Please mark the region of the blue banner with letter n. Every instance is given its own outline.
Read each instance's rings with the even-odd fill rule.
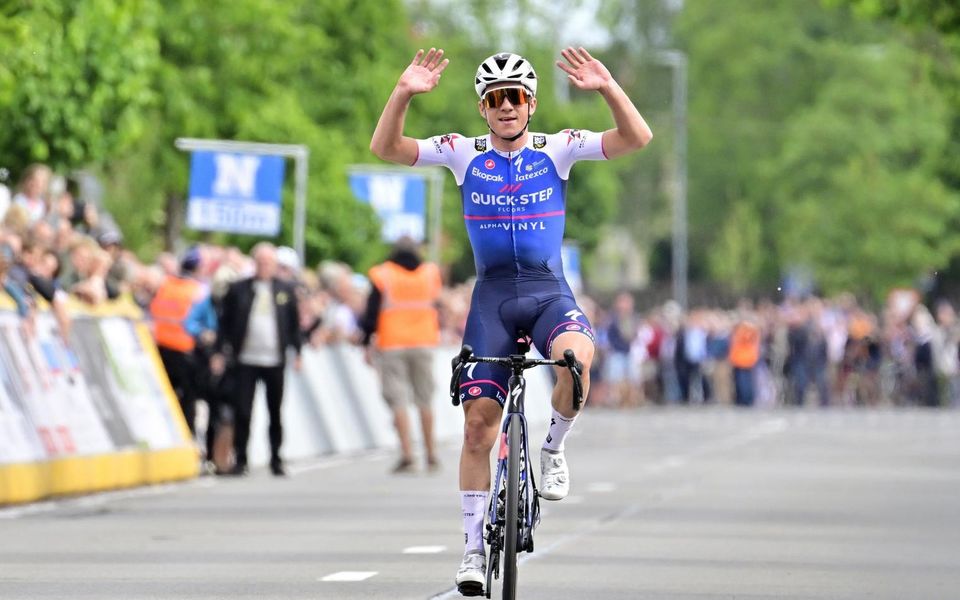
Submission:
[[[191,159],[189,197],[187,209],[187,226],[197,230],[262,235],[276,235],[280,232],[282,187],[284,176],[284,158],[279,156],[203,151],[193,151]]]
[[[356,171],[350,174],[350,187],[355,197],[362,201],[370,204],[382,222],[382,238],[386,241],[393,242],[402,237],[407,236],[418,242],[422,242],[425,238],[426,208],[426,184],[423,176],[416,174],[405,174],[393,172],[370,171]]]

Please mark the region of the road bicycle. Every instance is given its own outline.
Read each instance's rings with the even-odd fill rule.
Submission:
[[[450,392],[454,407],[460,404],[460,375],[465,366],[472,363],[494,363],[510,369],[506,410],[502,425],[496,471],[486,518],[486,541],[489,547],[486,578],[485,596],[490,599],[493,579],[499,578],[502,558],[503,574],[502,599],[513,600],[516,596],[519,552],[534,552],[533,534],[540,521],[539,495],[530,458],[527,423],[524,412],[526,384],[523,374],[525,370],[538,366],[555,366],[568,368],[573,380],[573,408],[579,411],[582,401],[582,365],[576,358],[572,350],[565,350],[563,359],[551,360],[527,358],[526,354],[530,349],[530,338],[523,332],[518,332],[517,353],[504,357],[475,357],[470,346],[464,345],[452,362],[453,371]]]

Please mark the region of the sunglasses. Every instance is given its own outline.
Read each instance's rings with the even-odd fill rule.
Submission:
[[[490,109],[498,108],[503,104],[504,100],[508,100],[514,106],[522,105],[528,103],[532,96],[524,87],[506,87],[492,90],[485,93],[483,97],[483,101],[485,106]]]

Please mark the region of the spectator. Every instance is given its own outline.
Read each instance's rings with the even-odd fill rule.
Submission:
[[[947,300],[941,300],[936,307],[937,327],[935,336],[934,353],[936,358],[937,372],[944,379],[946,394],[946,405],[956,407],[960,402],[960,328],[954,308]]]
[[[19,242],[17,237],[9,232],[3,230],[0,234],[0,285],[7,294],[13,299],[18,313],[23,319],[28,332],[33,332],[35,307],[27,291],[20,282],[10,276],[11,270],[18,260]]]
[[[730,325],[729,320],[725,313],[716,311],[706,316],[707,339],[706,344],[706,359],[703,366],[704,374],[708,379],[713,398],[720,404],[729,405],[733,398],[733,374],[731,365],[727,359],[730,353]]]
[[[759,326],[753,318],[744,314],[741,319],[734,327],[730,337],[730,350],[729,359],[733,369],[735,393],[734,397],[736,406],[752,406],[755,401],[754,371],[760,359],[761,345],[761,332]]]
[[[25,210],[30,224],[41,219],[46,215],[48,208],[46,195],[50,184],[52,173],[48,166],[38,163],[34,163],[27,167],[22,175],[17,192],[13,198],[12,204],[22,206]]]
[[[300,265],[300,260],[298,255],[293,248],[286,246],[277,247],[278,278],[298,286],[299,281]]]
[[[68,295],[55,280],[55,265],[51,265],[46,259],[51,253],[31,239],[21,250],[19,262],[13,266],[12,271],[22,287],[32,290],[45,300],[50,306],[59,327],[61,333],[65,339],[68,339],[72,321],[68,309]]]
[[[211,283],[211,291],[215,305],[219,307],[221,301],[232,283],[249,275],[252,271],[249,267],[247,258],[237,247],[230,247],[224,250],[222,258],[213,273]]]
[[[437,306],[442,286],[439,270],[433,263],[423,263],[412,240],[400,239],[387,261],[370,269],[370,279],[373,284],[362,323],[367,361],[378,366],[383,397],[393,414],[393,421],[400,443],[401,457],[392,472],[405,473],[414,469],[408,410],[411,398],[418,409],[428,469],[435,470],[439,468],[434,442],[432,402],[435,388],[432,349],[438,344],[440,336]],[[370,351],[371,341],[376,346],[377,354],[374,361]]]
[[[276,248],[267,242],[261,242],[255,246],[252,253],[257,268],[253,277],[240,280],[231,285],[223,299],[221,311],[221,321],[216,344],[217,352],[210,361],[214,374],[222,374],[226,366],[225,351],[236,364],[235,425],[234,443],[236,463],[230,474],[243,475],[247,473],[247,448],[252,407],[257,382],[263,382],[266,389],[266,399],[270,422],[269,431],[271,456],[270,467],[274,476],[284,476],[285,472],[280,452],[283,434],[281,415],[287,347],[293,347],[296,353],[293,365],[295,370],[300,371],[301,338],[299,334],[297,297],[293,286],[277,277],[278,270]]]
[[[634,310],[634,298],[629,292],[619,292],[615,298],[609,318],[598,337],[604,342],[599,348],[602,355],[603,370],[602,379],[607,387],[607,400],[612,406],[633,407],[639,405],[639,391],[640,379],[636,364],[631,358],[631,346],[638,333],[639,323]]]
[[[292,285],[297,295],[298,309],[298,325],[302,342],[308,342],[319,327],[322,321],[318,313],[314,313],[310,297],[310,293],[302,278],[300,260],[299,256],[293,248],[286,246],[277,247],[278,278]]]
[[[210,328],[209,321],[204,321],[203,315],[209,302],[209,291],[192,276],[200,264],[200,253],[194,248],[185,253],[181,261],[181,273],[177,276],[167,276],[160,286],[149,307],[154,329],[154,335],[163,364],[177,397],[191,433],[195,433],[195,403],[198,393],[199,381],[194,354],[198,340],[206,329]]]
[[[934,369],[934,360],[933,351],[936,326],[934,319],[925,305],[919,303],[914,312],[911,322],[914,338],[914,364],[916,380],[916,397],[922,407],[936,407],[940,405],[938,383]]]
[[[103,232],[98,236],[97,240],[101,248],[109,258],[110,265],[105,278],[106,286],[110,289],[118,292],[127,287],[127,283],[129,279],[128,272],[128,267],[123,255],[123,237],[117,230],[108,230]]]
[[[331,296],[325,312],[322,317],[323,323],[321,330],[320,338],[323,343],[353,343],[359,340],[362,334],[358,322],[358,315],[362,309],[362,303],[354,283],[354,274],[346,264],[330,261],[321,264],[319,274],[321,283]]]
[[[707,332],[703,323],[703,315],[701,311],[692,311],[677,336],[675,350],[676,354],[675,361],[681,398],[686,403],[692,402],[696,403],[709,402],[711,395],[711,391],[708,378],[704,377],[702,367],[707,358]]]
[[[818,392],[820,406],[828,406],[830,402],[828,385],[826,379],[828,364],[828,354],[826,338],[820,324],[821,320],[820,305],[816,299],[810,299],[792,309],[789,317],[788,340],[789,351],[786,362],[785,372],[788,382],[788,395],[789,403],[798,406],[803,406],[808,386],[813,383]]]
[[[11,205],[11,196],[9,188],[5,184],[0,183],[0,219],[2,219]]]

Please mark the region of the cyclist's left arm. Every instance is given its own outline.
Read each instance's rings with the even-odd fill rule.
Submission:
[[[616,127],[603,132],[602,140],[604,152],[608,160],[642,148],[650,142],[653,136],[652,132],[640,113],[620,86],[612,78],[605,88],[599,90],[610,108],[615,122]]]
[[[642,148],[649,143],[653,135],[649,127],[635,106],[604,65],[598,60],[594,58],[582,47],[575,49],[571,47],[562,51],[562,56],[567,62],[557,61],[557,66],[567,74],[570,82],[579,89],[588,90],[597,90],[603,97],[610,108],[616,127],[604,132],[602,138],[603,151],[606,158],[611,159]]]

